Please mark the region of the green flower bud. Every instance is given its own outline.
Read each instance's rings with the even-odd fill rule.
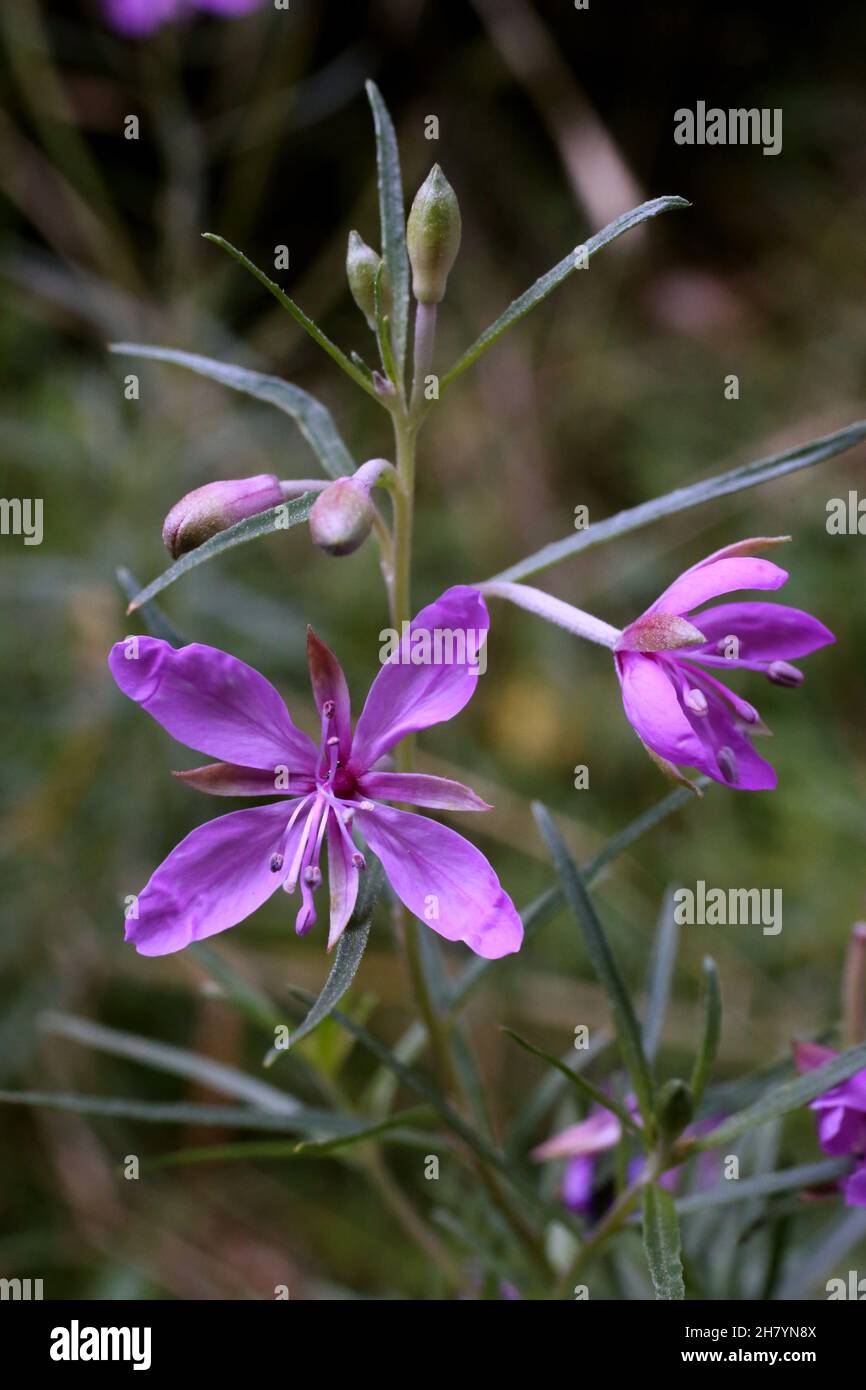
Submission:
[[[373,504],[370,499],[368,486],[354,478],[337,479],[321,492],[312,506],[309,519],[310,536],[316,545],[330,555],[341,556],[350,554],[359,548],[369,535],[373,522]]]
[[[692,1094],[688,1085],[682,1079],[674,1078],[669,1080],[660,1088],[657,1099],[656,1112],[660,1132],[663,1139],[669,1142],[677,1139],[693,1118],[694,1107]]]
[[[375,281],[383,260],[360,236],[357,231],[353,230],[349,233],[346,263],[347,278],[352,295],[372,331],[376,331],[375,306]],[[388,315],[391,311],[391,292],[387,269],[383,269],[380,284],[383,314]]]
[[[437,304],[444,298],[448,276],[458,253],[461,237],[461,218],[456,195],[437,163],[415,196],[407,223],[407,249],[413,273],[413,293],[418,303]]]

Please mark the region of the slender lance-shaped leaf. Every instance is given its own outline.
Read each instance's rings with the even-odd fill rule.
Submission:
[[[627,1130],[634,1133],[640,1132],[628,1111],[615,1100],[579,1073],[574,1071],[559,1059],[530,1043],[508,1027],[503,1027],[502,1031],[514,1040],[521,1048],[544,1061],[563,1075],[580,1091],[594,1103],[606,1109],[615,1115]]]
[[[154,601],[143,604],[140,610],[142,619],[149,634],[166,641],[172,646],[178,648],[185,645],[185,640],[161,609]],[[116,577],[128,601],[132,601],[141,590],[141,585],[131,571],[124,567],[119,567],[116,571]]]
[[[729,1118],[709,1133],[686,1144],[687,1155],[730,1143],[751,1129],[808,1104],[818,1096],[847,1080],[857,1072],[866,1068],[866,1042],[847,1050],[823,1065],[795,1078],[772,1090],[753,1104]]]
[[[717,1054],[721,1036],[722,1012],[722,999],[719,975],[715,961],[707,955],[701,964],[704,981],[704,1027],[690,1082],[695,1108],[697,1108],[705,1089]]]
[[[181,366],[232,389],[273,405],[293,419],[327,474],[336,479],[355,471],[355,463],[338,430],[330,411],[309,393],[280,378],[184,351],[148,345],[123,342],[109,345],[111,353],[149,359]]]
[[[409,1108],[372,1123],[362,1123],[352,1132],[322,1139],[308,1139],[300,1141],[295,1147],[295,1152],[298,1156],[325,1157],[357,1144],[401,1129],[412,1135],[411,1143],[425,1142],[429,1145],[430,1135],[412,1134],[412,1126],[430,1118],[432,1107],[426,1104]]]
[[[562,883],[564,895],[582,930],[590,960],[608,998],[623,1059],[634,1089],[647,1133],[652,1134],[655,1128],[653,1108],[653,1084],[648,1063],[643,1050],[639,1027],[632,1002],[582,877],[558,829],[546,808],[536,801],[533,805],[533,813]]]
[[[152,1168],[182,1166],[193,1164],[257,1160],[263,1159],[288,1160],[303,1157],[322,1157],[365,1140],[387,1135],[390,1142],[428,1148],[430,1143],[430,1133],[409,1128],[409,1121],[429,1114],[429,1107],[414,1107],[395,1114],[376,1124],[357,1123],[355,1128],[328,1138],[299,1141],[295,1139],[283,1140],[246,1141],[228,1144],[199,1146],[175,1151],[147,1160],[146,1166]]]
[[[243,1106],[225,1106],[179,1102],[154,1102],[83,1094],[0,1090],[0,1103],[15,1104],[63,1110],[80,1114],[161,1124],[202,1125],[209,1127],[241,1128],[294,1133],[327,1134],[344,1132],[357,1122],[354,1117],[335,1115],[327,1111],[302,1108],[296,1113],[286,1114]]]
[[[393,310],[391,317],[391,330],[399,387],[403,388],[407,337],[409,294],[409,271],[406,246],[404,201],[398,145],[391,117],[375,83],[367,80],[366,89],[373,114],[376,142],[382,256],[387,269],[392,292]]]
[[[307,520],[316,496],[311,491],[299,498],[279,504],[268,510],[243,520],[214,536],[195,549],[183,555],[136,596],[128,606],[127,613],[135,612],[192,569],[233,547],[264,536],[286,530]]]
[[[708,1191],[690,1195],[676,1200],[675,1208],[678,1215],[684,1215],[794,1191],[799,1192],[807,1188],[835,1181],[850,1170],[852,1160],[848,1158],[832,1158],[788,1169],[762,1174],[733,1182],[727,1180]]]
[[[651,963],[647,1005],[643,1028],[643,1041],[644,1051],[650,1063],[654,1060],[661,1037],[671,989],[679,937],[679,930],[675,919],[673,895],[669,891],[665,897],[660,915],[654,943]]]
[[[126,1058],[160,1071],[189,1079],[208,1089],[277,1113],[296,1114],[302,1109],[300,1102],[276,1087],[248,1075],[235,1068],[179,1047],[104,1026],[85,1019],[48,1011],[39,1019],[43,1030],[51,1035],[67,1038],[111,1055]]]
[[[270,1066],[289,1048],[306,1036],[332,1012],[350,986],[360,965],[369,937],[373,911],[384,881],[382,866],[372,855],[367,854],[367,863],[353,916],[337,944],[333,965],[322,989],[303,1021],[291,1035],[285,1048],[271,1048],[264,1060],[264,1066]]]
[[[502,581],[516,581],[530,577],[587,549],[637,530],[658,520],[713,500],[757,486],[831,458],[855,446],[866,438],[866,422],[861,420],[835,433],[679,489],[628,509],[552,543],[492,578]]]
[[[648,1184],[643,1193],[643,1232],[644,1248],[651,1278],[657,1300],[685,1300],[679,1227],[673,1200],[668,1192],[655,1184]]]
[[[343,370],[357,384],[380,405],[384,404],[371,382],[365,375],[318,327],[284,291],[239,250],[222,237],[211,233],[202,233],[203,237],[227,252],[262,284],[293,317],[308,334]]]
[[[573,250],[513,302],[496,321],[485,330],[440,380],[440,392],[455,379],[509,328],[520,320],[599,250],[633,228],[665,211],[690,206],[686,199],[675,196],[664,196],[647,201],[619,217]]]
[[[610,863],[663,819],[694,800],[692,790],[676,789],[636,818],[610,839],[594,857],[581,867],[580,871],[587,885],[591,885]],[[523,910],[521,916],[526,940],[530,940],[562,904],[563,896],[561,886],[557,881]],[[475,956],[465,968],[452,987],[449,1010],[452,1015],[458,1011],[496,962]],[[710,785],[709,777],[696,778],[695,785],[702,787]]]

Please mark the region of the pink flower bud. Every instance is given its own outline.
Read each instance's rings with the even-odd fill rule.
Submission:
[[[328,554],[342,556],[350,554],[359,548],[369,535],[373,522],[374,507],[370,499],[368,486],[356,477],[339,478],[321,492],[314,503],[309,518],[310,533],[314,543]]]
[[[284,494],[276,477],[268,473],[247,478],[212,482],[189,492],[172,507],[163,524],[163,542],[174,559],[198,547],[213,536],[246,518],[267,510],[284,500]]]

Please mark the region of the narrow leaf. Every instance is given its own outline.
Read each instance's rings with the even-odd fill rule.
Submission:
[[[239,250],[221,236],[204,232],[203,237],[223,249],[259,281],[293,317],[308,334],[342,369],[353,380],[369,395],[379,403],[383,403],[370,381],[364,374],[324,333],[284,291]]]
[[[264,1066],[270,1066],[285,1051],[306,1036],[333,1011],[350,986],[360,965],[369,937],[373,912],[384,881],[384,876],[380,862],[368,854],[367,863],[353,916],[340,938],[335,951],[334,962],[321,991],[302,1022],[289,1038],[287,1049],[272,1048],[264,1059]]]
[[[665,897],[659,919],[652,954],[647,1004],[643,1028],[643,1044],[645,1053],[650,1063],[655,1058],[662,1032],[671,990],[679,938],[679,930],[675,919],[673,895],[669,892]]]
[[[391,332],[397,370],[397,384],[403,389],[408,326],[409,276],[405,231],[405,213],[398,145],[391,117],[375,83],[368,80],[366,90],[373,114],[376,142],[382,256],[389,275],[393,304],[391,319]]]
[[[161,609],[155,602],[151,601],[141,606],[140,610],[142,619],[149,634],[166,641],[172,646],[178,648],[185,645],[185,640]],[[131,571],[124,567],[120,567],[115,571],[118,582],[128,601],[132,601],[141,590],[141,585]]]
[[[721,1035],[722,1013],[722,999],[719,975],[715,961],[710,957],[705,957],[702,964],[704,983],[704,1025],[699,1049],[696,1056],[690,1084],[696,1109],[704,1093],[718,1050]]]
[[[588,259],[599,250],[623,234],[651,218],[667,210],[688,207],[689,203],[685,199],[674,196],[664,196],[646,202],[624,214],[570,252],[556,265],[513,302],[495,322],[488,327],[441,379],[440,392],[469,366],[510,327],[519,321],[575,271],[582,262],[577,253],[585,249]]]
[[[663,518],[716,499],[754,487],[831,458],[857,445],[866,437],[866,422],[860,421],[835,433],[679,489],[626,510],[548,545],[493,578],[502,581],[514,581],[524,579],[590,548],[634,531]]]
[[[657,1300],[685,1300],[682,1266],[680,1234],[673,1200],[668,1192],[653,1183],[645,1188],[643,1196],[643,1232],[644,1248],[651,1278]]]
[[[308,1139],[300,1141],[295,1147],[294,1154],[304,1157],[325,1157],[349,1147],[401,1129],[411,1131],[411,1126],[430,1119],[431,1107],[426,1104],[405,1109],[373,1123],[359,1124],[358,1128],[344,1134],[322,1139]],[[429,1144],[429,1135],[415,1135],[413,1142],[423,1141]]]
[[[123,342],[110,345],[111,353],[150,359],[178,365],[232,389],[273,405],[292,418],[324,469],[331,477],[336,478],[352,473],[356,466],[329,410],[309,393],[280,378],[187,352],[154,346]]]
[[[685,1215],[746,1201],[804,1189],[834,1181],[850,1170],[852,1160],[845,1158],[834,1158],[736,1181],[726,1181],[707,1191],[680,1198],[674,1203],[678,1215]]]
[[[521,1048],[544,1061],[559,1072],[591,1101],[613,1113],[621,1122],[626,1130],[633,1133],[641,1132],[628,1111],[615,1100],[579,1073],[573,1070],[553,1055],[546,1052],[530,1043],[508,1027],[503,1027],[502,1031],[514,1040]]]
[[[847,1080],[857,1072],[866,1068],[866,1042],[847,1050],[825,1064],[783,1084],[740,1112],[730,1117],[708,1134],[688,1143],[688,1153],[694,1153],[730,1143],[751,1129],[808,1104],[818,1096]]]
[[[329,1112],[303,1108],[292,1114],[285,1114],[243,1106],[225,1106],[179,1102],[153,1102],[82,1094],[0,1090],[0,1102],[68,1111],[81,1114],[162,1124],[201,1125],[212,1127],[242,1128],[293,1133],[343,1133],[347,1122],[351,1124],[351,1117],[337,1117]]]
[[[295,1139],[285,1140],[246,1141],[232,1144],[198,1146],[175,1151],[147,1161],[146,1167],[159,1168],[201,1163],[212,1163],[269,1159],[291,1160],[300,1157],[319,1157],[368,1139],[388,1134],[391,1142],[407,1143],[413,1147],[429,1146],[431,1135],[406,1128],[409,1119],[424,1113],[429,1114],[429,1107],[415,1107],[398,1113],[375,1125],[357,1124],[355,1128],[333,1137],[299,1142]]]
[[[533,811],[541,833],[561,880],[566,900],[581,927],[590,960],[607,996],[615,1024],[619,1046],[635,1092],[647,1132],[654,1132],[653,1099],[653,1083],[642,1045],[639,1027],[631,999],[608,943],[602,926],[581,876],[554,821],[545,807],[536,801]]]
[[[194,550],[183,555],[133,599],[128,608],[129,613],[136,611],[192,569],[236,546],[261,537],[286,530],[307,520],[315,497],[311,491],[297,499],[278,504],[273,508],[243,520],[213,537]]]

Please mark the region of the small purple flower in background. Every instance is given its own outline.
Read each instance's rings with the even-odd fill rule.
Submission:
[[[753,750],[749,735],[766,731],[756,710],[704,669],[762,671],[772,682],[785,686],[799,686],[804,676],[791,662],[835,641],[833,634],[818,620],[802,610],[764,602],[740,601],[702,610],[700,604],[740,589],[778,590],[789,578],[786,572],[773,563],[750,553],[777,542],[768,538],[754,538],[721,549],[684,572],[643,614],[620,634],[614,649],[626,715],[645,746],[664,763],[693,766],[714,780],[746,790],[771,789],[777,784],[773,767]]]
[[[177,650],[161,639],[135,637],[114,645],[108,663],[120,689],[147,710],[174,739],[221,761],[175,776],[198,790],[221,796],[284,795],[278,802],[228,814],[192,831],[156,870],[138,900],[138,916],[127,920],[126,936],[144,956],[168,954],[239,923],[281,887],[302,892],[295,930],[303,935],[317,922],[313,895],[323,880],[319,860],[326,845],[330,896],[329,949],[336,943],[352,915],[365,862],[352,836],[356,827],[381,863],[395,893],[414,914],[448,940],[463,941],[479,955],[493,959],[520,949],[523,932],[520,918],[486,858],[457,832],[428,818],[381,804],[386,801],[465,811],[490,809],[469,787],[442,777],[377,770],[382,759],[407,734],[452,719],[473,695],[489,620],[484,602],[474,589],[457,585],[420,612],[373,683],[353,734],[346,677],[332,652],[309,631],[308,654],[312,687],[321,722],[319,747],[293,724],[282,698],[262,675],[225,652],[196,643]],[[464,636],[448,649],[435,635]],[[437,649],[443,661],[416,660]]]
[[[810,1109],[816,1112],[819,1144],[825,1153],[834,1156],[851,1155],[861,1160],[860,1166],[840,1183],[847,1205],[866,1206],[866,1068],[810,1102]],[[795,1062],[799,1072],[803,1073],[825,1064],[838,1055],[833,1050],[812,1042],[795,1042],[794,1047]]]
[[[145,37],[153,33],[165,24],[182,19],[196,11],[209,13],[226,18],[240,17],[258,8],[263,0],[104,0],[104,8],[107,19],[116,30],[130,37]]]

